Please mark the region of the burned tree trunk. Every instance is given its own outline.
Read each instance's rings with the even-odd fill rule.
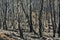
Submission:
[[[42,36],[42,24],[41,19],[42,15],[43,5],[43,0],[41,0],[42,4],[41,2],[41,7],[39,15],[39,32],[41,38]]]
[[[20,18],[20,14],[18,12],[18,0],[17,2],[17,7],[18,19],[17,18],[18,24],[18,29],[20,34],[20,38],[25,38],[23,36],[23,32],[20,26],[20,22],[21,22]]]
[[[58,26],[58,36],[60,37],[60,21],[59,21],[59,26]],[[59,20],[60,20],[60,3],[59,3]],[[60,2],[60,1],[59,1]]]
[[[30,1],[30,32],[33,32],[32,20],[32,9],[31,4],[31,0]]]
[[[5,6],[3,10],[4,16],[3,27],[3,29],[7,30],[6,20],[7,12],[7,0],[6,1],[4,0],[6,2],[4,4]]]
[[[56,29],[57,25],[56,24],[56,18],[55,20],[56,16],[54,4],[54,0],[53,1],[53,13],[54,21],[53,25],[54,23],[53,30],[53,37],[55,37]]]
[[[23,32],[20,26],[20,17],[18,15],[18,28],[20,33],[20,37],[23,38]]]
[[[1,28],[1,18],[0,20],[0,30]]]
[[[55,37],[55,33],[54,26],[54,22],[53,17],[54,13],[55,12],[51,11],[51,18],[52,22],[53,32],[53,37]],[[51,6],[50,4],[50,8],[52,6],[52,11],[53,9],[54,4],[53,3],[52,1],[53,6],[52,4]],[[51,1],[49,2],[51,3]]]

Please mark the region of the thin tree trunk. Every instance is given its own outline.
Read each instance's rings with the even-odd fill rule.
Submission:
[[[56,29],[57,25],[56,24],[56,18],[55,20],[56,16],[54,5],[54,0],[53,1],[53,9],[54,21],[53,33],[53,37],[55,37]]]
[[[60,20],[59,22],[58,33],[59,38],[60,36]],[[60,19],[60,10],[59,12],[59,21]],[[60,9],[60,3],[59,5],[59,11]]]
[[[0,20],[0,30],[1,28],[1,18]]]
[[[7,30],[6,20],[7,12],[7,0],[6,0],[5,5],[3,12],[4,12],[4,20],[3,25],[3,29]],[[5,0],[4,0],[4,1],[5,1]]]
[[[43,5],[43,0],[41,0],[42,4],[41,2],[41,9],[39,15],[39,32],[41,38],[42,36],[42,24],[41,19],[42,15]]]
[[[32,9],[31,4],[31,0],[30,1],[30,32],[33,32],[32,20]]]
[[[20,33],[20,37],[23,38],[23,32],[20,26],[20,19],[18,15],[18,28]]]
[[[18,27],[20,35],[20,38],[25,38],[23,36],[23,32],[20,26],[20,20],[21,22],[20,18],[20,14],[18,12],[18,0],[17,2],[17,7],[18,19]]]
[[[15,21],[14,18],[14,13],[15,15],[14,10],[14,0],[12,0],[13,4],[12,9],[13,12],[12,17],[13,18],[12,21],[13,19],[12,26],[13,26],[13,30],[15,30],[14,21]]]

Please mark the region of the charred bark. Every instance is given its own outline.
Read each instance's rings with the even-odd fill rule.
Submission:
[[[17,18],[18,22],[18,29],[20,34],[20,38],[25,38],[23,36],[23,32],[20,25],[21,20],[20,19],[20,14],[18,12],[18,0],[17,3],[17,7],[18,19]]]
[[[20,26],[20,17],[18,15],[18,27],[20,34],[20,38],[25,38],[23,36],[23,32]]]
[[[58,31],[58,35],[60,38],[60,21],[59,21]],[[59,5],[59,20],[60,20],[60,3]]]
[[[33,32],[32,20],[32,9],[31,4],[31,0],[30,1],[30,32]]]
[[[6,20],[7,12],[7,0],[6,1],[4,5],[5,5],[5,6],[3,10],[4,14],[4,18],[3,25],[3,29],[7,30]]]
[[[43,5],[43,0],[41,0],[42,4],[41,2],[41,7],[39,15],[39,32],[41,38],[42,36],[42,24],[41,19],[42,15]]]

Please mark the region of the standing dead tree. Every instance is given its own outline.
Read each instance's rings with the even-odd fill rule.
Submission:
[[[31,4],[31,0],[30,1],[30,32],[33,32],[32,20],[32,9]]]
[[[59,27],[58,27],[58,36],[60,37],[60,21],[59,21]],[[60,20],[60,3],[59,3],[59,20]],[[60,1],[59,1],[60,2]]]
[[[23,32],[20,26],[20,16],[18,14],[18,27],[20,34],[20,38],[25,38],[23,36]]]
[[[23,36],[23,32],[20,26],[21,19],[20,18],[20,14],[18,12],[18,0],[17,3],[17,7],[18,19],[18,29],[20,34],[20,38],[25,38]]]
[[[7,0],[4,0],[4,3],[3,3],[5,7],[3,7],[4,9],[3,8],[4,17],[3,28],[3,29],[7,30],[6,20],[7,12]]]
[[[41,38],[42,36],[42,24],[41,19],[42,15],[43,5],[43,0],[41,0],[41,8],[39,12],[40,12],[39,15],[39,32]]]
[[[53,25],[54,23],[53,30],[53,37],[55,37],[56,31],[56,26],[57,28],[56,21],[56,16],[54,4],[54,0],[53,1],[53,15],[54,19],[53,23],[54,21]]]

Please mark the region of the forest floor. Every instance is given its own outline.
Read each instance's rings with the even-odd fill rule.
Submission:
[[[23,35],[24,39],[20,38],[20,36],[18,32],[11,31],[3,30],[0,29],[0,40],[39,40],[39,39],[38,35],[34,35],[34,33],[33,32],[29,33],[31,32],[24,32]]]
[[[23,33],[24,39],[20,38],[20,36],[18,32],[11,31],[1,30],[0,28],[0,40],[46,40],[44,39],[49,40],[49,39],[52,40],[60,40],[60,38],[51,38],[47,37],[47,38],[44,37],[40,38],[39,35],[37,35],[32,32],[31,33],[29,32],[25,32]]]

